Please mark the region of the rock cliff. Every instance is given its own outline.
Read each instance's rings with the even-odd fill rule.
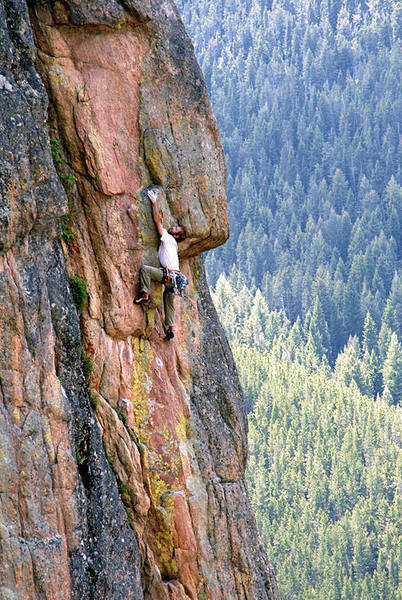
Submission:
[[[246,427],[242,396],[231,353],[209,297],[200,253],[224,242],[228,235],[223,152],[202,76],[176,9],[170,0],[39,1],[5,0],[0,6],[0,187],[0,600],[95,600],[278,599],[276,584],[258,537],[245,489]],[[147,312],[134,304],[141,263],[157,264],[158,241],[146,192],[149,185],[159,186],[165,226],[185,224],[189,235],[180,250],[181,268],[190,281],[189,299],[176,299],[176,337],[168,343],[163,338],[161,290],[155,287]]]

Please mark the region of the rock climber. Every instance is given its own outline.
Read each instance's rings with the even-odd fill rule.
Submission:
[[[160,237],[160,243],[158,251],[158,257],[161,267],[154,267],[146,265],[142,266],[140,273],[140,281],[141,295],[133,301],[139,305],[145,306],[151,302],[150,289],[152,280],[165,285],[163,296],[165,319],[165,339],[169,340],[173,338],[174,316],[175,312],[174,303],[175,292],[177,288],[176,277],[186,279],[180,273],[178,254],[178,244],[186,238],[186,230],[184,226],[178,225],[167,230],[163,228],[161,217],[157,204],[158,190],[149,190],[147,194],[152,204],[152,212],[157,231]]]

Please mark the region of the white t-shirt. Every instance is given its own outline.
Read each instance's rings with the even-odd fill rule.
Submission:
[[[171,270],[179,270],[178,247],[177,243],[173,236],[168,233],[166,229],[163,228],[163,233],[160,239],[160,244],[158,254],[159,261],[162,267],[165,267]]]

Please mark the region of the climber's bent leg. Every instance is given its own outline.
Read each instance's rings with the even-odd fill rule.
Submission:
[[[140,273],[140,281],[141,293],[148,295],[150,294],[151,284],[152,280],[162,283],[163,277],[163,269],[145,265],[141,268]]]
[[[169,291],[165,288],[163,297],[164,301],[165,321],[166,327],[170,328],[174,326],[174,317],[175,313],[174,302],[175,295]]]

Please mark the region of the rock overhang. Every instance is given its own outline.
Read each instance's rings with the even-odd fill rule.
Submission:
[[[194,57],[191,44],[174,5],[169,2],[136,3],[111,0],[107,2],[59,2],[52,5],[44,2],[33,2],[31,10],[35,26],[40,68],[55,105],[54,110],[63,114],[58,133],[66,148],[73,171],[89,180],[95,194],[100,191],[104,196],[125,196],[131,199],[130,208],[136,210],[140,220],[140,227],[147,227],[140,215],[148,213],[147,198],[139,192],[151,184],[160,185],[163,189],[166,222],[186,225],[188,238],[181,246],[181,257],[190,257],[224,243],[228,236],[228,218],[226,206],[226,179],[224,157],[216,122],[212,113],[202,74]]]

